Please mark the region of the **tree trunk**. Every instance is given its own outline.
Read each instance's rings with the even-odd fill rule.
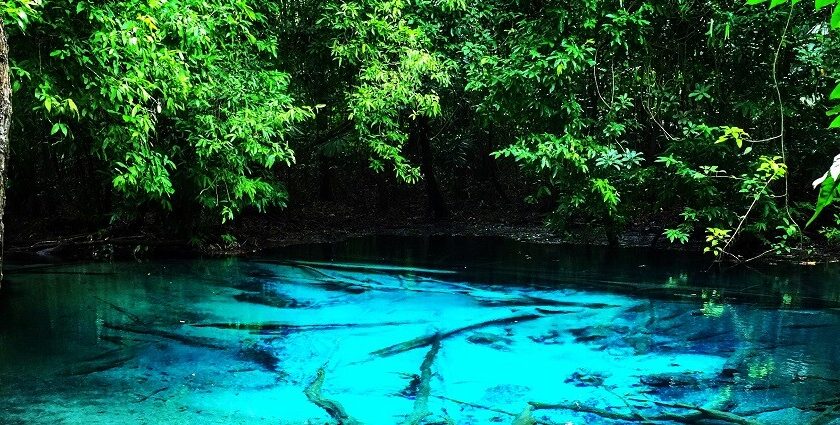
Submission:
[[[7,161],[9,153],[9,132],[11,121],[12,108],[11,101],[11,86],[9,72],[9,64],[8,45],[4,25],[0,20],[0,285],[2,285],[3,273],[2,275],[4,233],[3,214],[5,207],[5,199],[6,173]]]
[[[435,173],[433,162],[433,155],[431,150],[429,120],[427,117],[422,116],[417,118],[410,135],[413,139],[419,149],[420,159],[420,170],[422,174],[430,209],[435,219],[444,219],[448,217],[448,209],[442,195]]]
[[[484,169],[487,177],[501,200],[505,204],[509,204],[510,202],[498,178],[496,170],[497,162],[492,156],[492,154],[495,150],[495,135],[493,122],[491,122],[487,131],[487,135],[485,148],[481,153],[480,163]]]

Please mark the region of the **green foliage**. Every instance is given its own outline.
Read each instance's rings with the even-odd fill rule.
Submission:
[[[423,180],[425,170],[436,169],[446,192],[475,181],[499,180],[548,213],[547,222],[556,226],[595,225],[618,231],[623,224],[667,223],[664,236],[675,244],[706,237],[710,253],[732,259],[740,241],[780,253],[792,248],[804,235],[798,225],[810,216],[801,201],[808,200],[807,183],[824,171],[824,161],[840,150],[840,138],[827,127],[840,127],[840,52],[838,0],[818,0],[814,7],[794,0],[609,2],[601,0],[562,1],[362,0],[251,2],[240,0],[67,1],[7,1],[5,16],[19,26],[11,37],[18,138],[15,150],[23,185],[27,168],[73,174],[80,187],[103,192],[114,214],[153,211],[217,223],[230,221],[247,210],[263,211],[286,205],[290,196],[283,181],[306,182],[338,163],[353,177],[386,170],[404,183]],[[822,181],[817,213],[833,207],[838,176],[830,171]]]
[[[368,145],[371,153],[371,168],[381,172],[387,165],[392,166],[398,178],[410,183],[420,179],[420,170],[406,159],[403,149],[409,138],[408,131],[409,122],[420,116],[437,118],[441,113],[440,99],[437,90],[450,84],[450,74],[455,67],[454,62],[432,49],[429,32],[436,31],[435,25],[424,20],[418,11],[445,12],[461,7],[463,2],[418,1],[412,2],[375,0],[335,2],[328,3],[321,23],[336,34],[329,46],[340,67],[346,65],[356,68],[357,77],[351,83],[346,93],[348,118],[354,121],[360,141]]]
[[[20,30],[25,30],[27,26],[33,18],[37,18],[38,13],[43,1],[41,0],[4,0],[0,5],[2,9],[2,19],[4,23],[11,22],[15,23]]]
[[[276,39],[266,27],[270,25],[269,16],[240,0],[196,1],[191,0],[102,2],[50,0],[35,25],[31,25],[26,36],[38,41],[38,49],[26,49],[26,45],[16,45],[15,70],[26,78],[15,90],[26,99],[29,108],[51,123],[49,135],[90,150],[107,165],[115,191],[126,199],[128,212],[132,205],[154,202],[170,210],[176,192],[181,199],[191,200],[226,221],[247,205],[260,209],[285,202],[285,191],[268,170],[280,163],[290,165],[295,159],[287,140],[299,122],[314,117],[314,109],[296,106],[288,93],[288,75],[276,69]]]

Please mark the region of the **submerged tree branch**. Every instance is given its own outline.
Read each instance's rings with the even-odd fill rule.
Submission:
[[[322,393],[322,388],[325,378],[324,366],[317,370],[315,378],[303,392],[309,401],[326,411],[328,415],[336,421],[340,425],[361,425],[361,423],[348,415],[343,406],[336,401],[325,398]]]
[[[490,320],[457,328],[446,332],[439,332],[400,343],[395,344],[369,353],[374,356],[387,357],[415,349],[431,345],[436,341],[440,341],[467,331],[479,329],[486,327],[536,320],[547,316],[544,314],[524,314],[515,316]],[[554,313],[558,314],[567,313],[562,311],[552,312],[546,310],[545,313]]]
[[[441,347],[440,338],[433,341],[430,349],[424,358],[420,368],[420,382],[415,399],[414,408],[411,414],[401,423],[404,425],[419,425],[423,419],[431,414],[428,407],[428,403],[431,392],[431,381],[432,375],[431,367],[434,362],[435,358]]]

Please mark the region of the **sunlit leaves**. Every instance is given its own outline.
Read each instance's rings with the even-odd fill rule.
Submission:
[[[112,185],[128,206],[152,202],[171,209],[173,196],[178,191],[183,199],[193,198],[207,212],[227,221],[248,206],[258,209],[285,203],[286,192],[269,171],[275,166],[296,161],[288,139],[300,123],[313,117],[314,109],[297,106],[288,94],[289,76],[275,69],[272,60],[277,45],[265,16],[246,0],[188,0],[104,2],[53,0],[34,29],[47,35],[46,54],[15,66],[18,75],[33,75],[34,110],[47,116],[51,122],[50,136],[67,139],[81,136],[112,174]]]
[[[412,7],[404,2],[379,0],[370,2],[350,1],[328,3],[322,22],[338,34],[329,47],[340,66],[350,65],[358,68],[358,78],[347,91],[348,117],[354,121],[357,132],[362,142],[366,143],[371,154],[371,168],[381,172],[388,163],[399,179],[413,184],[420,179],[419,169],[410,163],[403,152],[412,123],[419,118],[432,118],[441,115],[440,98],[435,89],[449,86],[455,63],[433,48],[427,25],[419,16],[413,14],[413,8],[433,10],[439,6],[448,11],[464,6],[464,2],[448,0],[439,5],[433,2],[423,2]]]
[[[819,10],[830,5],[836,4],[836,0],[816,0],[815,3],[815,7],[818,11]]]
[[[720,128],[725,132],[714,143],[724,143],[730,140],[733,140],[738,148],[742,148],[744,140],[750,136],[742,129],[737,127],[724,126]]]
[[[710,252],[717,257],[724,253],[724,249],[726,242],[729,238],[732,231],[731,229],[712,228],[706,228],[706,241],[708,245],[704,248],[704,252]]]

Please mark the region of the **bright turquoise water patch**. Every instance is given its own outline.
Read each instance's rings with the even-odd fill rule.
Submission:
[[[319,401],[330,400],[360,424],[399,424],[413,414],[423,418],[419,423],[510,424],[532,402],[556,405],[532,411],[533,418],[546,423],[709,422],[787,424],[840,422],[831,409],[840,402],[840,316],[834,268],[704,273],[707,264],[647,251],[570,250],[481,239],[368,239],[339,244],[296,247],[249,259],[13,266],[0,301],[0,423],[219,423],[323,424],[336,422]],[[323,378],[317,401],[310,395],[320,370]]]

